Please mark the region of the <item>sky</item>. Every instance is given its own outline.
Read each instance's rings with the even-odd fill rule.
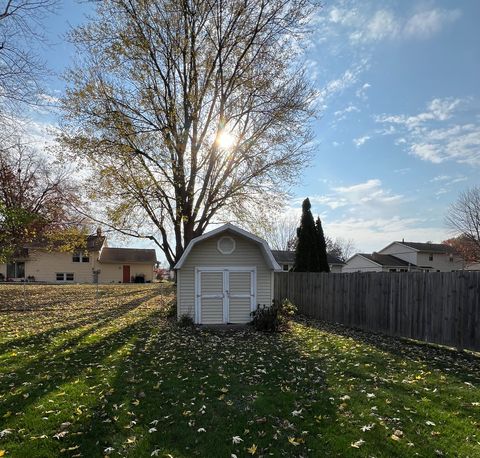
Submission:
[[[308,38],[303,58],[308,74],[318,92],[319,115],[313,122],[315,155],[292,190],[292,197],[284,211],[299,216],[301,201],[308,196],[314,213],[321,216],[325,232],[330,236],[354,240],[359,251],[378,251],[393,240],[426,241],[442,241],[451,235],[443,220],[449,206],[463,189],[480,184],[480,52],[480,1],[387,1],[327,0],[312,21],[312,32]],[[53,74],[48,83],[49,94],[54,97],[60,95],[66,85],[60,75],[74,62],[75,52],[64,38],[69,28],[83,22],[92,4],[64,0],[56,14],[46,19],[45,28],[48,44],[40,50]],[[41,138],[45,128],[55,127],[55,115],[43,108],[31,113],[34,134]],[[148,246],[137,241],[129,241],[130,246]]]

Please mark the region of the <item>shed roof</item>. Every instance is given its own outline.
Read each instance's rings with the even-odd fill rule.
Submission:
[[[281,268],[275,259],[269,247],[267,242],[263,239],[230,223],[228,223],[201,235],[191,240],[181,257],[173,269],[180,269],[183,265],[193,247],[198,243],[207,239],[228,231],[232,232],[242,237],[246,238],[259,245],[260,247],[266,263],[272,270],[281,270]]]
[[[156,253],[154,249],[145,249],[123,248],[116,248],[104,247],[100,254],[99,262],[104,263],[149,263],[154,264],[156,261]]]

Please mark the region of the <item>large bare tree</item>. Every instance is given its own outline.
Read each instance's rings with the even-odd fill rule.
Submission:
[[[295,64],[299,36],[305,32],[308,20],[316,7],[313,0],[107,0],[98,4],[98,13],[92,22],[73,31],[71,38],[78,48],[79,64],[68,73],[70,86],[63,101],[65,120],[61,143],[91,170],[90,196],[101,202],[106,217],[98,217],[122,233],[151,239],[159,246],[172,267],[192,238],[202,234],[210,223],[249,217],[251,208],[269,205],[283,199],[290,184],[306,161],[310,148],[311,133],[309,123],[313,110],[314,92],[300,65]]]
[[[40,85],[41,79],[46,75],[46,68],[43,61],[38,55],[37,45],[44,40],[42,33],[42,22],[46,15],[52,11],[59,0],[0,0],[0,118],[13,109],[18,109],[19,104],[38,102],[38,97],[41,90]]]
[[[461,193],[455,203],[450,206],[446,218],[447,225],[458,235],[471,244],[474,251],[480,250],[480,186],[475,186]]]

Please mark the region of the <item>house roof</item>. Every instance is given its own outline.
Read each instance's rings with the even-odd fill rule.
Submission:
[[[375,252],[371,254],[365,253],[357,253],[357,255],[361,256],[381,266],[388,267],[404,267],[413,266],[413,264],[398,258],[392,255],[379,254]]]
[[[276,260],[280,264],[293,264],[295,260],[295,252],[286,250],[272,250],[272,253]],[[334,264],[342,265],[346,264],[337,257],[327,253],[327,260],[328,264]]]
[[[431,243],[415,242],[396,241],[393,243],[403,244],[401,245],[407,246],[415,250],[423,252],[436,253],[440,253],[444,254],[453,252],[453,248],[448,245],[444,244]]]
[[[153,264],[156,263],[156,253],[154,249],[146,249],[124,248],[116,248],[104,247],[100,253],[99,262],[104,263],[149,263]]]
[[[60,247],[65,241],[57,240],[59,241],[50,241],[44,238],[41,238],[25,244],[25,249],[40,249],[38,250],[47,249],[52,249],[56,247]],[[86,250],[91,252],[92,251],[100,251],[105,242],[106,237],[101,235],[89,235],[86,239]]]
[[[177,263],[174,267],[174,269],[180,269],[183,265],[193,247],[200,242],[224,232],[229,231],[246,238],[258,244],[260,247],[265,260],[268,266],[274,270],[281,270],[281,268],[275,259],[269,247],[267,242],[263,239],[230,223],[228,223],[191,240]]]

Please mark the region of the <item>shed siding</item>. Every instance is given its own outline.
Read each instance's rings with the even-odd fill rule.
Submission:
[[[178,311],[179,315],[187,314],[194,317],[195,309],[195,267],[233,267],[237,266],[256,267],[257,271],[257,304],[261,304],[270,305],[272,300],[272,281],[271,270],[265,262],[260,246],[255,243],[232,232],[227,233],[236,241],[236,247],[233,253],[226,255],[219,252],[217,248],[217,240],[226,234],[224,232],[213,237],[207,239],[196,244],[192,249],[179,272],[178,278],[182,280],[177,284],[178,292]]]

